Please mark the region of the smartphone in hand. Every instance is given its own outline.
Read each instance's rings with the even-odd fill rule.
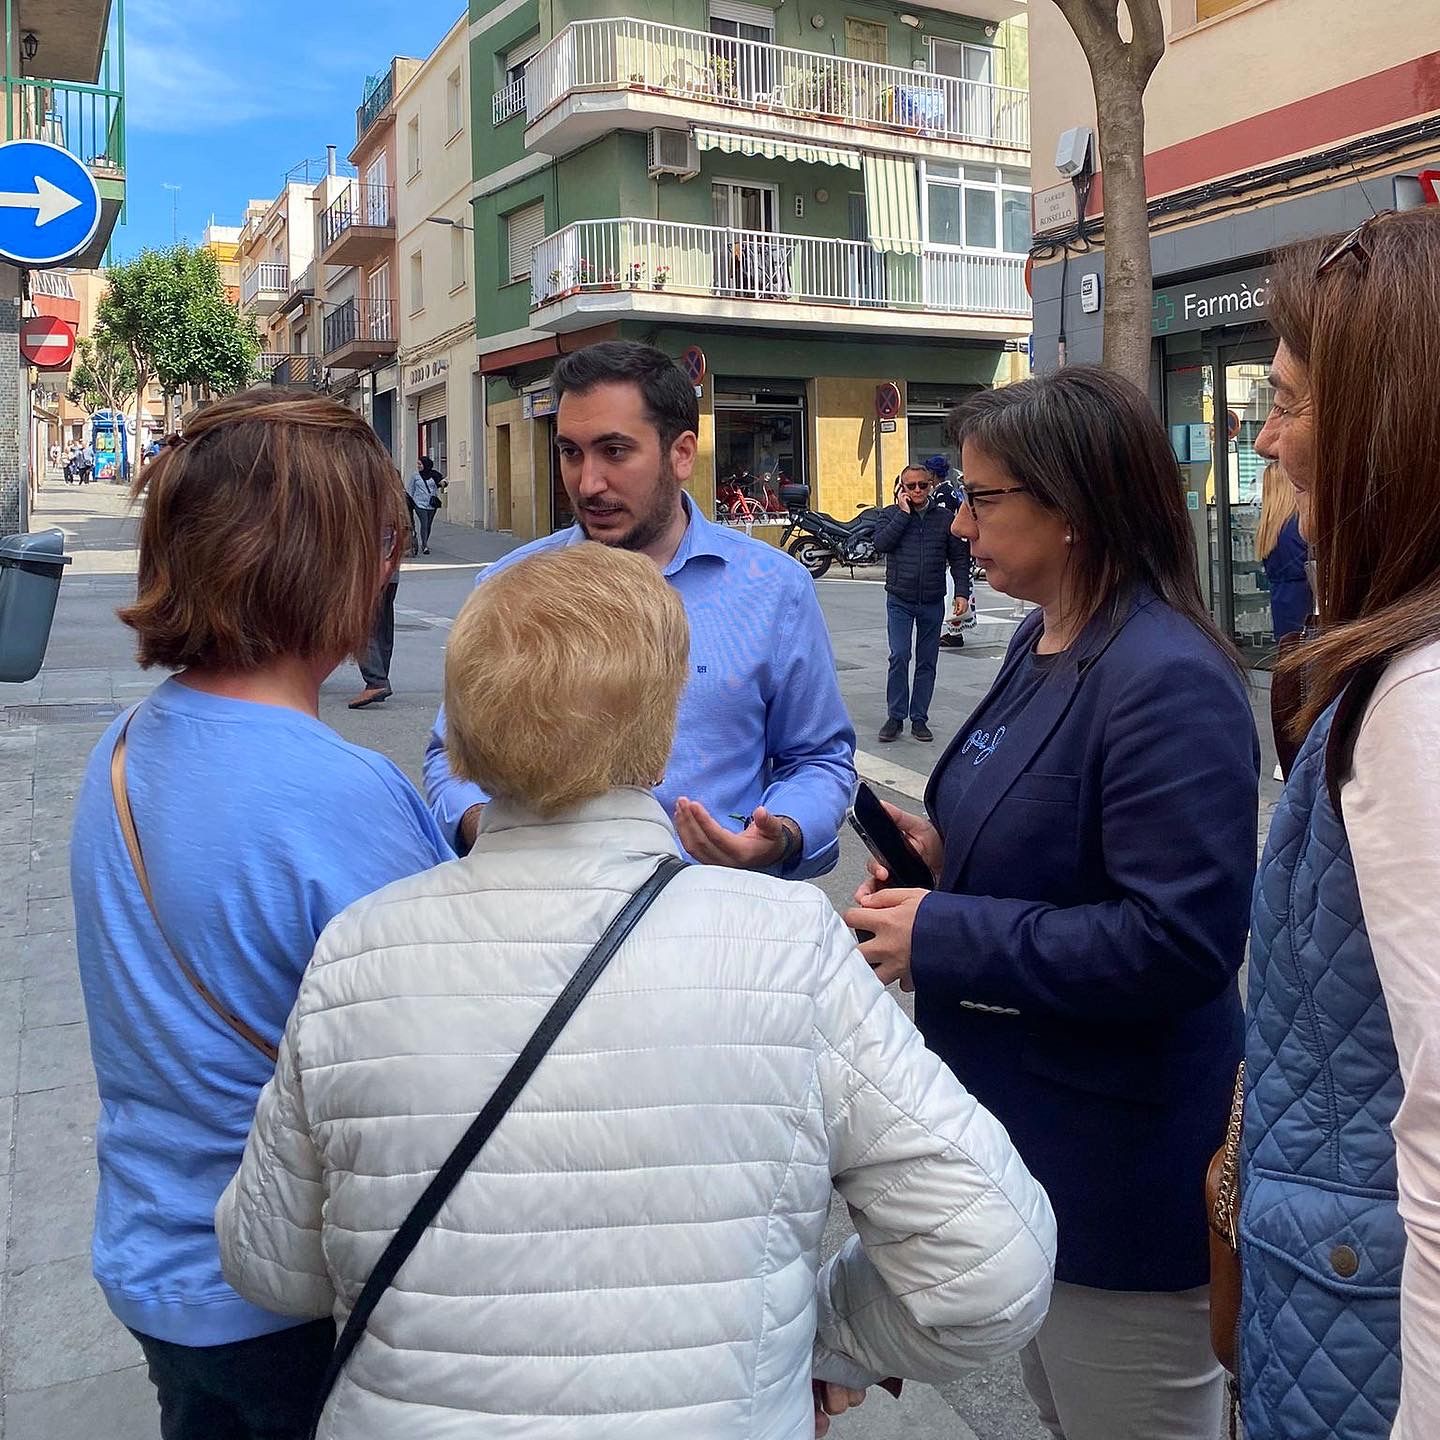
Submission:
[[[886,868],[889,875],[885,888],[934,888],[934,880],[929,868],[915,851],[868,784],[862,781],[858,784],[853,804],[848,816],[849,822],[873,857]]]

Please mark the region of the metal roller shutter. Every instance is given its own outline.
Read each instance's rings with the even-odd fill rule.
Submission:
[[[418,422],[422,424],[446,417],[447,409],[447,386],[442,384],[421,393],[418,403]]]

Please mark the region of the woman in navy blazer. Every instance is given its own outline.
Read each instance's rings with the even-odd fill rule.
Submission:
[[[1053,375],[978,395],[952,420],[964,454],[964,502],[957,522],[994,587],[1040,606],[1019,627],[993,688],[942,757],[926,791],[927,820],[891,810],[937,878],[934,892],[879,888],[886,874],[876,865],[847,920],[875,936],[861,948],[882,978],[916,991],[916,1019],[930,1046],[997,1116],[1051,1196],[1059,1226],[1058,1282],[1046,1326],[1022,1357],[1026,1384],[1052,1434],[1065,1440],[1214,1440],[1221,1428],[1224,1378],[1209,1349],[1204,1170],[1223,1137],[1243,1035],[1236,975],[1243,959],[1255,858],[1259,753],[1252,713],[1233,652],[1212,624],[1201,597],[1183,486],[1164,431],[1141,392],[1110,373],[1072,366]]]

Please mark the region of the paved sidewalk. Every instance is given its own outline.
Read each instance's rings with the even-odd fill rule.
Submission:
[[[91,1434],[111,1440],[151,1440],[157,1433],[153,1395],[135,1340],[111,1317],[90,1275],[89,1241],[95,1189],[94,1132],[97,1104],[76,965],[68,867],[68,840],[74,799],[90,750],[112,715],[154,686],[127,657],[131,648],[117,622],[98,628],[74,606],[81,597],[113,594],[118,604],[133,584],[133,523],[118,486],[67,487],[54,479],[41,488],[34,527],[61,526],[74,562],[67,570],[47,667],[28,684],[0,686],[0,1231],[0,1435],[7,1440],[50,1440]]]

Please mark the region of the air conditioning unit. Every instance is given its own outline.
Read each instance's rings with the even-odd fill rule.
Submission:
[[[649,130],[647,140],[647,171],[650,178],[668,175],[687,180],[699,174],[698,146],[689,131],[660,128]]]

